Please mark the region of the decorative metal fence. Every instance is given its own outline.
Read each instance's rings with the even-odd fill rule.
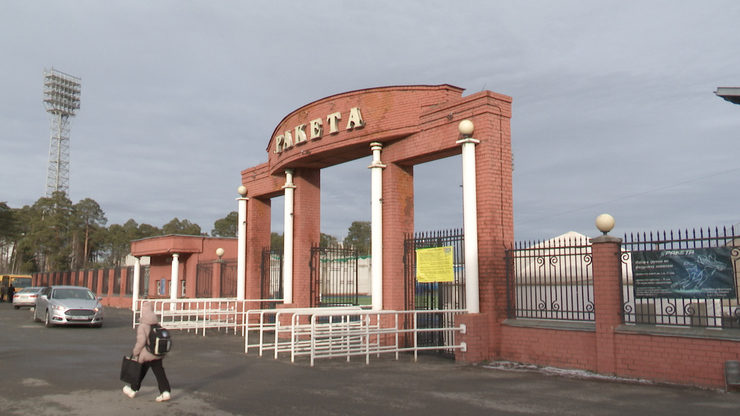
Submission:
[[[196,298],[212,298],[213,274],[213,263],[198,263],[196,270]]]
[[[587,238],[575,235],[541,242],[516,243],[514,248],[506,251],[507,263],[508,312],[509,318],[522,318],[579,321],[594,321],[594,307],[591,246]]]
[[[122,266],[108,269],[90,269],[60,272],[48,272],[35,274],[36,284],[41,286],[56,285],[68,285],[83,286],[88,288],[95,293],[105,296],[111,291],[113,296],[121,296],[122,270],[127,269],[126,280],[125,295],[131,295],[133,291],[134,266]],[[141,266],[140,275],[139,295],[145,297],[149,292],[148,287],[150,266]]]
[[[149,293],[150,269],[150,264],[145,266],[141,266],[140,273],[140,281],[139,290],[140,288],[139,295],[141,297],[147,297]],[[133,274],[128,278],[133,280]]]
[[[120,295],[121,283],[121,269],[122,268],[118,267],[114,269],[113,290],[113,294],[116,295]]]
[[[125,295],[132,295],[133,293],[133,282],[134,270],[134,266],[127,266],[126,280]]]
[[[228,298],[236,297],[237,289],[237,262],[234,260],[230,261],[226,261],[222,264],[220,280],[221,292],[221,297]]]
[[[706,229],[648,233],[626,235],[622,246],[624,322],[628,324],[644,324],[720,328],[740,328],[739,288],[737,275],[740,264],[740,238],[733,228]],[[639,275],[634,274],[636,265]]]
[[[108,294],[110,286],[109,271],[110,270],[106,269],[101,273],[103,273],[102,286],[101,290],[103,294]]]
[[[328,247],[312,246],[310,261],[311,277],[310,294],[313,307],[328,306],[359,305],[358,261],[359,257],[356,249],[341,247]]]
[[[261,299],[282,299],[283,295],[283,250],[273,249],[268,247],[263,249],[262,253],[261,278]]]
[[[99,270],[92,270],[91,273],[91,279],[90,286],[88,286],[92,291],[93,293],[97,293],[98,285],[98,280],[99,274],[102,272]]]

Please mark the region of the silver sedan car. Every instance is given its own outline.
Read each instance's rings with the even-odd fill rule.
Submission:
[[[47,327],[58,325],[86,325],[96,327],[101,327],[103,323],[103,308],[98,297],[86,287],[76,286],[50,286],[44,288],[37,297],[33,317],[35,321],[43,321]]]
[[[44,287],[26,287],[15,293],[12,300],[13,305],[15,309],[19,309],[21,307],[34,307],[36,299],[39,293]]]

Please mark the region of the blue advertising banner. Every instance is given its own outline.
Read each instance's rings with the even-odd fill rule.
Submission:
[[[734,273],[731,258],[730,248],[726,247],[646,251],[632,252],[632,267],[635,298],[732,298],[736,296]]]

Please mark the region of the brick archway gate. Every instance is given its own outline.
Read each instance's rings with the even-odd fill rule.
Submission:
[[[505,293],[506,289],[505,249],[513,240],[512,180],[510,132],[511,98],[488,90],[462,97],[463,89],[445,84],[372,88],[333,95],[305,105],[290,113],[277,125],[267,145],[267,162],[241,171],[242,183],[247,189],[246,299],[259,299],[262,248],[270,245],[270,198],[285,194],[288,207],[288,191],[293,202],[285,216],[292,221],[292,249],[283,254],[291,257],[291,267],[283,271],[292,285],[292,306],[307,307],[312,305],[310,259],[311,245],[320,238],[320,203],[321,169],[371,155],[371,145],[380,150],[382,173],[382,309],[402,310],[406,307],[403,257],[405,235],[413,235],[414,213],[413,181],[414,165],[462,153],[457,125],[464,119],[472,120],[475,125],[476,190],[480,312],[471,318],[491,323],[491,331],[506,317]]]

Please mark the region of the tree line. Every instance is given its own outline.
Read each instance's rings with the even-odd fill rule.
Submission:
[[[108,221],[103,210],[97,202],[88,197],[74,204],[63,192],[56,192],[50,197],[41,197],[34,204],[12,209],[4,202],[0,202],[0,272],[11,273],[25,273],[76,270],[88,268],[121,267],[130,251],[130,241],[142,238],[173,234],[207,236],[199,225],[184,219],[174,218],[160,228],[149,224],[140,224],[131,218],[123,224],[106,225]],[[356,247],[362,256],[370,253],[370,222],[356,221],[349,227],[348,234],[342,243]],[[237,211],[232,211],[224,217],[215,221],[210,234],[214,237],[237,237]],[[335,245],[339,242],[335,237],[322,233],[320,245],[325,246]],[[272,232],[271,247],[282,248],[282,235]]]

